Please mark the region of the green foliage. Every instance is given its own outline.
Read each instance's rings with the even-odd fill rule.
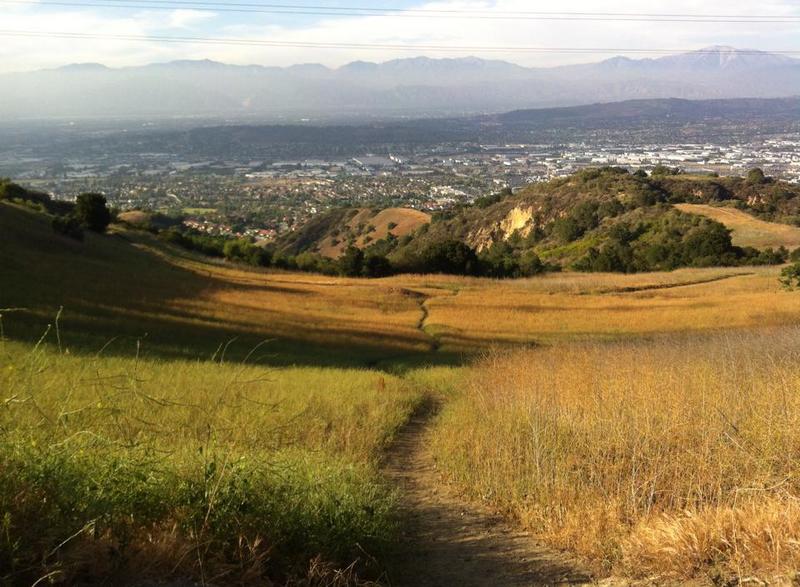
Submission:
[[[669,167],[662,165],[658,165],[653,168],[651,175],[654,176],[665,176],[680,175],[683,171],[677,167]]]
[[[795,262],[781,270],[779,281],[784,288],[788,290],[793,290],[800,289],[800,262]]]
[[[477,198],[474,202],[474,206],[480,209],[485,209],[503,200],[503,199],[512,195],[513,191],[507,187],[499,192]]]
[[[370,254],[365,256],[363,264],[362,273],[365,277],[369,277],[373,278],[389,276],[394,272],[391,264],[385,256],[373,254]]]
[[[572,266],[579,271],[624,272],[671,270],[681,267],[696,267],[777,264],[784,262],[789,253],[785,249],[761,251],[750,248],[745,249],[733,246],[729,230],[721,224],[712,220],[671,210],[648,222],[632,227],[625,224],[617,224],[609,231],[605,243],[598,248],[594,247]]]
[[[223,254],[226,259],[245,263],[254,266],[269,266],[271,262],[271,254],[262,247],[255,245],[247,238],[226,241],[223,247]]]
[[[417,261],[417,269],[423,273],[437,273],[467,275],[475,275],[479,269],[479,263],[475,251],[463,242],[456,240],[446,240],[432,244],[422,251]]]
[[[0,200],[6,199],[10,200],[15,199],[24,199],[27,195],[27,190],[15,183],[11,182],[11,180],[7,178],[0,178]]]
[[[339,259],[338,264],[339,274],[348,277],[356,277],[362,275],[364,264],[364,254],[362,250],[352,245],[347,247],[344,253]]]
[[[223,248],[225,243],[225,239],[221,237],[217,237],[189,232],[185,232],[175,229],[168,229],[158,233],[159,239],[170,244],[198,252],[211,257],[224,257]]]
[[[752,168],[748,173],[746,179],[747,183],[753,185],[761,185],[769,183],[769,179],[765,175],[762,169],[758,168]]]
[[[52,221],[52,227],[55,232],[81,242],[85,236],[80,222],[73,216],[55,216]]]
[[[574,218],[570,217],[555,220],[552,225],[551,232],[553,235],[560,243],[565,244],[575,241],[582,236],[583,231]]]
[[[85,228],[94,232],[103,233],[111,221],[111,214],[107,206],[106,198],[102,194],[92,193],[85,193],[79,195],[76,200],[74,212],[75,216]]]

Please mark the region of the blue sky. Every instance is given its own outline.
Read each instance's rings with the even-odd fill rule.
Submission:
[[[311,6],[409,9],[451,11],[475,17],[475,11],[501,17],[510,13],[538,11],[648,13],[726,14],[799,18],[794,23],[731,23],[548,21],[520,19],[436,18],[420,18],[401,13],[365,16],[240,13],[213,9],[238,4],[232,0],[219,0],[208,10],[196,10],[185,0],[166,3],[166,10],[47,5],[45,0],[20,4],[0,2],[0,30],[38,33],[37,37],[0,35],[0,71],[19,71],[84,62],[97,62],[117,67],[180,59],[210,59],[239,64],[288,65],[296,63],[318,62],[334,67],[356,59],[378,61],[411,56],[457,57],[472,54],[483,57],[503,59],[529,66],[545,66],[598,60],[612,56],[603,52],[572,54],[555,52],[547,54],[470,49],[474,47],[559,47],[618,48],[623,55],[626,49],[664,49],[677,51],[719,44],[767,50],[800,51],[800,4],[795,0],[708,0],[701,5],[694,0],[649,1],[633,0],[562,0],[558,2],[523,0],[441,0],[430,2],[399,0],[373,2],[337,0],[241,0],[237,3],[292,4],[300,11]],[[188,43],[179,44],[153,40],[98,38],[45,38],[40,35],[52,32],[137,37],[211,37],[219,39],[250,39],[281,43],[397,45],[401,48],[335,48]],[[99,0],[74,0],[88,4]],[[146,0],[127,0],[139,5]],[[104,0],[123,4],[126,0]],[[431,46],[453,49],[434,50]]]

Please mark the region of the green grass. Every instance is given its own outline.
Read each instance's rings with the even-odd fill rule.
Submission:
[[[129,579],[182,577],[229,582],[237,580],[281,580],[302,575],[317,555],[342,567],[391,541],[395,525],[393,492],[382,481],[376,469],[386,445],[421,400],[420,393],[395,376],[362,370],[313,368],[268,369],[238,364],[110,357],[73,356],[59,353],[55,342],[37,347],[6,341],[0,353],[0,387],[3,391],[0,418],[0,570],[0,580],[12,584],[31,582],[50,574],[54,580],[70,583],[99,576],[125,583]]]
[[[538,250],[536,251],[540,258],[545,261],[556,260],[564,258],[578,258],[587,252],[590,248],[598,246],[602,240],[598,235],[590,235],[576,241],[560,246],[552,248]]]

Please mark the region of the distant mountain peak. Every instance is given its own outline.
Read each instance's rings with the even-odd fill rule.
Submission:
[[[87,62],[85,63],[80,63],[70,64],[55,68],[51,71],[105,71],[110,69],[103,64],[91,62]]]
[[[740,68],[745,69],[770,67],[791,64],[800,64],[798,61],[785,56],[759,50],[747,49],[740,49],[735,47],[722,45],[714,45],[686,53],[664,57],[654,60],[663,64],[701,69],[729,69]]]

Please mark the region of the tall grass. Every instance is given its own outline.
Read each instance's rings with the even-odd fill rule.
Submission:
[[[599,571],[633,575],[686,577],[706,573],[741,577],[746,573],[777,573],[798,568],[800,559],[800,330],[790,329],[755,334],[727,335],[615,344],[589,344],[490,355],[472,371],[463,393],[447,406],[430,441],[445,475],[475,499],[486,500],[515,516],[528,528],[552,544],[572,550],[591,560]]]
[[[0,559],[0,581],[18,585],[44,577],[69,584],[101,577],[119,582],[175,576],[217,582],[283,580],[330,568],[316,557],[345,567],[357,558],[365,559],[393,537],[394,525],[394,492],[382,482],[376,467],[385,446],[420,401],[419,394],[392,375],[356,370],[309,368],[266,369],[238,364],[76,356],[59,353],[57,347],[3,342],[0,351]]]

